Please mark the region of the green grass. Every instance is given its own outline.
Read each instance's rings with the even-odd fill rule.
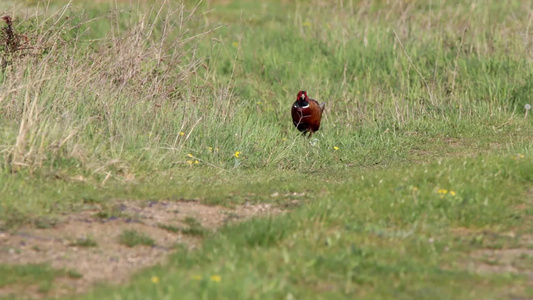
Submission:
[[[54,269],[48,265],[44,264],[29,264],[27,265],[0,265],[0,289],[7,287],[13,287],[10,294],[9,292],[1,296],[0,296],[3,300],[5,296],[10,297],[19,295],[24,289],[24,287],[36,287],[34,290],[39,293],[47,293],[52,288],[54,280],[58,277],[63,277],[80,278],[80,275],[76,276],[76,271],[67,271]]]
[[[182,233],[195,236],[203,236],[207,234],[207,230],[203,227],[199,221],[194,218],[190,217],[187,217],[184,221],[188,226],[187,228],[183,228],[181,231]]]
[[[172,225],[162,224],[158,224],[158,227],[162,229],[166,230],[173,233],[177,233],[181,231],[182,230],[178,227]]]
[[[119,243],[129,247],[133,247],[141,245],[148,246],[154,246],[155,242],[152,238],[147,235],[143,233],[141,233],[135,230],[125,230],[120,234],[119,239]]]
[[[529,203],[533,166],[528,161],[505,155],[490,154],[478,157],[445,159],[426,165],[377,171],[359,170],[335,176],[336,182],[316,182],[318,192],[306,197],[309,201],[299,209],[284,216],[254,220],[225,228],[217,235],[207,240],[199,251],[182,251],[174,255],[170,263],[143,272],[130,284],[121,289],[105,289],[86,297],[93,300],[112,292],[123,297],[142,298],[144,294],[160,297],[171,293],[187,299],[207,298],[228,299],[279,299],[291,294],[296,298],[402,298],[473,299],[523,297],[531,294],[526,289],[528,276],[504,272],[480,275],[468,270],[468,262],[483,263],[470,257],[476,250],[529,248],[527,240],[520,237],[531,236],[531,208],[524,210],[521,205]],[[149,274],[155,274],[162,279],[158,286],[152,283]],[[221,276],[221,282],[214,282],[209,278],[214,275]],[[295,190],[309,192],[310,189]],[[438,191],[446,189],[446,194]]]
[[[85,298],[293,299],[471,299],[532,297],[527,276],[502,271],[480,274],[471,268],[483,263],[473,254],[488,249],[530,249],[533,181],[533,115],[526,117],[524,107],[533,92],[530,19],[532,4],[524,0],[506,2],[428,1],[269,1],[237,0],[226,4],[203,2],[190,17],[181,18],[181,7],[173,2],[131,7],[77,4],[62,11],[62,2],[51,3],[47,10],[32,1],[25,4],[52,18],[34,17],[21,11],[15,20],[15,31],[27,37],[33,49],[10,52],[1,44],[0,55],[9,64],[0,72],[0,228],[10,230],[24,224],[50,228],[63,213],[102,206],[102,218],[118,213],[108,206],[112,199],[198,199],[207,204],[232,205],[266,202],[284,207],[297,200],[297,207],[285,215],[247,221],[206,236],[202,248],[194,251],[179,250],[167,264],[140,272],[128,286],[97,289]],[[299,90],[306,90],[312,98],[327,102],[325,117],[314,142],[302,138],[291,124],[289,109]],[[187,1],[185,17],[197,4]],[[156,285],[149,279],[155,274],[162,280]],[[8,11],[8,1],[0,6]]]
[[[190,217],[186,217],[185,221],[183,222],[187,224],[187,227],[177,227],[172,225],[162,224],[158,224],[158,227],[165,230],[174,233],[182,232],[181,233],[193,236],[200,236],[200,237],[204,236],[208,233],[207,229],[203,227],[199,221],[194,218]]]

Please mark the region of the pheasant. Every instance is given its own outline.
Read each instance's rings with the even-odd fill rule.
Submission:
[[[291,111],[293,122],[297,129],[305,135],[309,131],[309,138],[315,131],[319,131],[321,119],[325,106],[325,102],[319,104],[316,100],[308,98],[306,91],[300,91],[297,96],[297,100],[293,104]]]

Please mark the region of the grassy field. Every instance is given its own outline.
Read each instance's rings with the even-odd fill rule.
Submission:
[[[165,1],[105,4],[27,1],[0,4],[1,12],[13,16],[14,38],[9,38],[6,29],[0,34],[0,196],[0,231],[10,232],[22,226],[59,219],[63,215],[82,210],[87,202],[104,203],[113,199],[200,199],[203,203],[230,206],[248,202],[287,205],[299,194],[297,207],[282,215],[228,226],[206,237],[200,250],[178,250],[167,263],[139,272],[128,284],[117,287],[100,286],[80,298],[103,299],[533,299],[533,208],[533,118],[524,107],[533,101],[533,5],[528,1],[282,1],[237,0],[193,2]],[[306,90],[310,97],[327,103],[321,130],[310,140],[301,137],[292,124],[289,109],[299,90]],[[0,265],[0,290],[11,285],[39,285],[43,297],[55,278],[69,271],[51,269],[48,265],[26,266]]]

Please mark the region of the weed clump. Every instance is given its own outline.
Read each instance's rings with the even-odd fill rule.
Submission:
[[[16,52],[20,50],[25,49],[25,46],[28,42],[28,38],[24,35],[15,33],[13,26],[13,21],[11,16],[7,15],[0,18],[5,22],[6,26],[0,31],[0,65],[3,72],[11,61],[13,56]]]

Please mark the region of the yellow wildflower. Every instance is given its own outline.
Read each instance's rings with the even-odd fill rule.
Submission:
[[[200,161],[196,160],[195,159],[194,164],[198,164],[199,162]]]
[[[186,155],[189,157],[192,158],[195,157],[190,153]]]
[[[336,151],[340,149],[336,146],[335,146],[332,148]]]
[[[196,281],[202,280],[202,276],[200,275],[194,275],[191,277],[193,280],[198,280]]]
[[[208,147],[209,152],[212,152],[213,150],[213,148],[212,147]]]
[[[310,27],[311,25],[312,24],[308,21],[304,22],[302,25],[305,27]]]
[[[418,189],[417,187],[412,187],[412,190],[416,192]]]
[[[194,163],[192,162],[194,161],[190,160],[185,161],[191,165]]]
[[[185,134],[185,133],[180,131],[179,134],[180,136],[184,136]]]
[[[242,153],[240,151],[236,151],[234,154],[235,159],[236,158],[239,158],[240,153]]]
[[[151,282],[155,284],[158,284],[159,282],[159,278],[156,276],[152,276],[151,278]]]
[[[438,194],[447,194],[448,192],[448,190],[444,189],[439,189],[438,192]]]
[[[233,42],[232,45],[233,47],[238,48],[239,44],[238,42]]]
[[[454,191],[450,191],[450,195],[453,196],[457,195],[456,194],[456,192]]]
[[[218,275],[213,275],[210,277],[211,281],[216,282],[221,282],[221,277]]]

